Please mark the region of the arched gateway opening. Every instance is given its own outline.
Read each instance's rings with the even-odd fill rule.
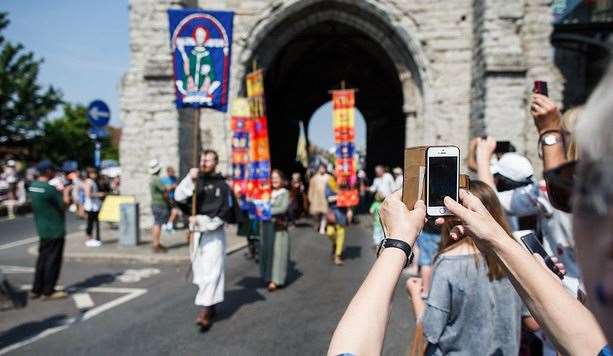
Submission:
[[[365,7],[365,3],[340,1],[304,1],[279,10],[280,14],[274,16],[277,20],[261,28],[255,28],[249,40],[253,43],[243,59],[245,73],[250,70],[254,58],[265,73],[265,86],[267,113],[268,117],[272,166],[288,171],[295,168],[295,156],[299,133],[299,121],[308,129],[310,118],[315,110],[330,99],[329,89],[340,88],[341,81],[345,81],[347,88],[357,88],[356,105],[366,119],[366,155],[367,169],[370,174],[375,164],[401,167],[407,132],[407,118],[415,117],[421,107],[422,80],[405,40],[372,5]],[[332,132],[320,132],[319,135],[332,135]]]

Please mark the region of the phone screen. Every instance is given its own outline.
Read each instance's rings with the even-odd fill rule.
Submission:
[[[451,156],[449,157],[429,157],[428,166],[429,177],[428,204],[430,206],[443,206],[443,200],[445,196],[449,196],[455,200],[457,200],[457,180],[458,176],[457,167],[457,163],[458,157]]]
[[[547,259],[549,256],[545,250],[544,249],[542,245],[534,234],[530,233],[531,234],[526,235],[520,238],[529,251],[534,254],[535,253],[539,254],[543,259]]]

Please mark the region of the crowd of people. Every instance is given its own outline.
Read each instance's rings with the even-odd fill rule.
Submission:
[[[533,93],[529,109],[534,119],[544,179],[537,181],[531,161],[506,144],[507,150],[496,150],[500,143],[490,136],[476,137],[469,143],[468,166],[473,175],[469,188],[460,190],[458,202],[448,197],[443,201],[454,218],[427,219],[423,200],[408,208],[401,202],[402,168],[395,167],[390,174],[383,165],[374,167],[375,179],[369,184],[364,171],[358,172],[360,206],[349,208],[337,205],[339,186],[325,163],[317,164],[310,174],[293,173],[289,182],[281,170],[271,171],[271,220],[260,221],[240,211],[229,181],[217,169],[219,158],[215,150],[203,150],[199,164],[180,180],[171,166],[164,173],[157,159],[149,162],[153,252],[162,254],[168,250],[161,244],[161,231],[173,231],[178,220],[188,217],[192,281],[198,288],[194,303],[200,307],[195,323],[203,330],[209,329],[216,315],[216,306],[224,300],[225,224],[237,222],[239,234],[248,238],[247,256],[258,262],[263,283],[271,293],[288,284],[291,250],[291,227],[310,214],[315,231],[330,240],[332,264],[342,266],[347,227],[367,200],[373,202],[366,209],[372,216],[372,244],[380,255],[341,319],[330,343],[329,355],[380,354],[391,309],[392,294],[404,268],[416,265],[415,274],[404,284],[417,322],[412,354],[516,354],[532,350],[545,355],[566,354],[611,355],[607,342],[613,333],[613,215],[613,149],[611,138],[613,134],[613,73],[611,69],[585,107],[569,109],[562,115],[557,105],[547,96]],[[28,179],[19,179],[15,162],[9,160],[2,169],[0,187],[5,201],[19,201],[26,190],[30,196],[36,226],[41,239],[31,297],[58,298],[67,296],[54,288],[60,271],[65,234],[64,211],[68,207],[87,220],[85,246],[101,246],[98,216],[104,196],[116,188],[104,187],[96,169],[61,173],[47,160],[38,163]],[[556,267],[556,274],[549,269],[542,257],[524,250],[519,239],[533,231]],[[535,336],[541,341],[535,348]]]
[[[410,355],[474,354],[612,355],[608,341],[613,338],[613,169],[613,120],[613,66],[588,101],[586,107],[569,109],[562,115],[557,105],[545,95],[533,94],[529,106],[539,138],[537,142],[543,169],[543,181],[535,180],[532,163],[518,152],[496,152],[497,141],[492,137],[479,137],[471,141],[467,164],[474,172],[469,189],[461,189],[458,201],[446,196],[444,204],[455,215],[451,218],[426,219],[425,203],[419,199],[413,208],[404,206],[398,191],[390,195],[374,209],[381,215],[380,228],[393,243],[386,244],[337,326],[328,350],[329,355],[381,354],[393,293],[402,271],[412,261],[415,250],[419,251],[420,276],[409,278],[405,284],[417,324]],[[537,236],[554,265],[548,267],[541,255],[529,253],[518,240],[527,233],[528,228]],[[537,335],[542,342],[539,346],[524,347],[531,335]]]

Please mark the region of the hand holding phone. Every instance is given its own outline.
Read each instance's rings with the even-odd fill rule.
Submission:
[[[542,245],[539,241],[535,234],[530,233],[523,236],[522,235],[521,240],[529,251],[533,254],[539,254],[544,260],[547,267],[562,280],[564,278],[564,274],[560,271],[553,261],[551,256],[549,256]]]
[[[453,215],[445,206],[443,202],[444,197],[448,196],[457,201],[458,199],[459,175],[459,148],[455,146],[434,146],[428,148],[426,152],[426,200],[427,215],[432,217],[441,216],[449,216]]]

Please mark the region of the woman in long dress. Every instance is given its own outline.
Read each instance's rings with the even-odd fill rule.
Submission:
[[[310,179],[309,184],[308,196],[309,202],[309,212],[316,219],[317,229],[321,235],[325,234],[326,218],[326,214],[328,210],[328,203],[325,194],[325,188],[330,177],[324,164],[320,164],[318,168],[318,172]]]
[[[287,215],[289,207],[289,193],[285,186],[285,178],[281,171],[274,169],[271,174],[272,191],[271,200],[271,206],[272,220],[263,222],[262,227],[262,240],[260,264],[262,277],[266,283],[269,291],[274,291],[279,287],[285,285],[289,268],[290,246],[288,231],[288,224]]]

